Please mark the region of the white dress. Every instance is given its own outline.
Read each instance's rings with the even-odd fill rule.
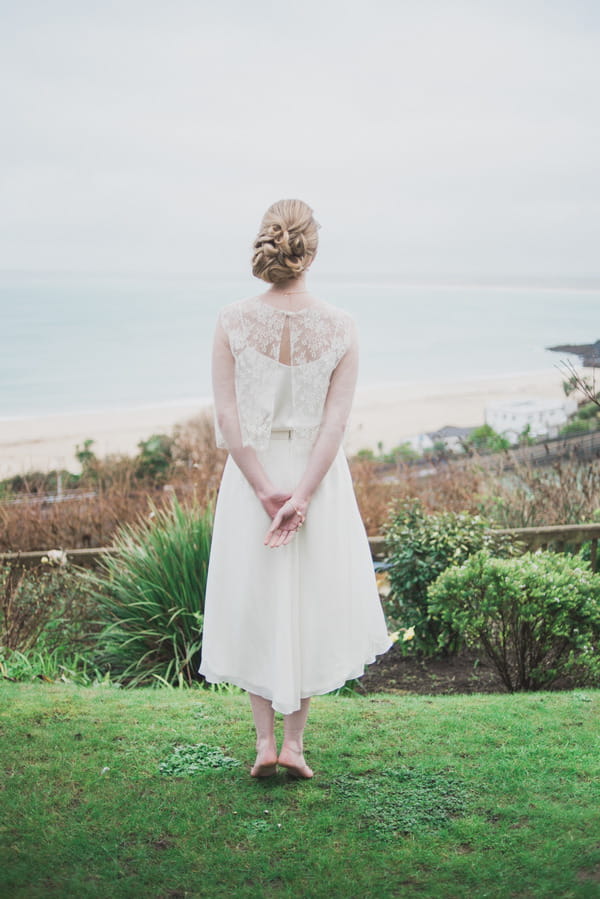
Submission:
[[[391,646],[378,594],[368,542],[358,508],[346,458],[341,447],[312,497],[304,526],[287,546],[271,549],[262,544],[271,520],[232,457],[228,456],[217,501],[206,591],[201,665],[199,670],[210,683],[228,682],[269,699],[274,709],[286,715],[299,709],[301,698],[329,692],[364,673],[364,667]],[[294,383],[302,363],[287,365],[263,354],[259,366],[268,358],[268,366],[261,373],[261,403],[268,395],[269,417],[266,443],[254,434],[253,442],[260,462],[277,489],[292,492],[307,466],[320,421],[310,421]],[[241,367],[235,349],[235,335],[228,331],[237,369]],[[243,396],[243,387],[236,379],[236,393]],[[335,358],[327,364],[336,368]]]

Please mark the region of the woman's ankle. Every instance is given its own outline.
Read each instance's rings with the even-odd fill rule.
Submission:
[[[294,755],[303,756],[304,749],[302,739],[290,739],[284,737],[280,753],[288,752]]]
[[[302,749],[299,750],[295,749],[289,743],[283,745],[278,758],[278,761],[281,766],[287,768],[289,773],[295,776],[303,778],[311,778],[314,773],[306,762]]]
[[[275,736],[256,737],[256,750],[259,755],[266,755],[273,754],[277,757],[277,746]]]

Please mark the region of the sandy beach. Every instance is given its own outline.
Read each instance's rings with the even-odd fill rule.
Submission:
[[[349,454],[363,448],[377,449],[379,442],[388,450],[416,434],[437,429],[445,425],[476,426],[484,422],[485,407],[492,402],[523,397],[564,398],[562,387],[563,374],[553,367],[546,370],[468,381],[411,382],[358,387],[344,446]],[[89,438],[94,440],[93,450],[100,456],[110,453],[136,454],[138,442],[154,433],[169,433],[173,426],[210,407],[200,403],[49,416],[36,418],[8,419],[0,421],[0,479],[33,470],[49,470],[59,467],[76,472],[80,469],[75,457],[75,448]]]
[[[486,406],[495,402],[524,398],[565,399],[562,383],[565,377],[558,369],[552,367],[544,370],[472,380],[429,382],[410,382],[358,388],[345,443],[348,453],[354,453],[362,448],[377,449],[378,440],[382,442],[384,450],[388,451],[412,436],[425,432],[433,431],[445,426],[474,427],[484,423]]]

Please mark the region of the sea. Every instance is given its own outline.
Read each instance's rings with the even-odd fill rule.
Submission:
[[[210,352],[217,312],[222,305],[263,291],[262,283],[250,278],[221,275],[141,275],[0,273],[0,420],[164,405],[199,405],[210,398]],[[548,351],[552,345],[592,343],[600,337],[600,284],[438,283],[405,280],[401,277],[313,275],[309,285],[316,295],[351,312],[359,327],[361,358],[359,385],[467,380],[547,369],[577,357]]]

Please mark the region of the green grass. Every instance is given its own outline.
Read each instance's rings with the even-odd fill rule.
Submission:
[[[0,794],[0,896],[12,899],[118,897],[353,897],[502,897],[597,897],[600,892],[600,690],[510,695],[321,697],[314,700],[306,736],[308,761],[317,773],[311,782],[292,781],[283,774],[261,782],[249,777],[254,735],[246,696],[200,690],[141,689],[124,691],[108,686],[7,683],[0,688],[0,751],[4,774]]]

